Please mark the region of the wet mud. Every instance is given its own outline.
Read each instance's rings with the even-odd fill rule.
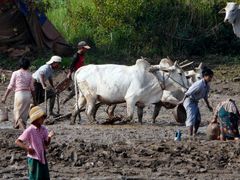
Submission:
[[[154,125],[151,119],[153,111],[152,105],[144,109],[143,124],[138,124],[136,112],[133,121],[127,124],[105,125],[98,124],[90,125],[83,111],[81,122],[77,120],[75,125],[70,125],[70,118],[53,121],[51,118],[47,120],[53,122],[46,125],[49,130],[54,130],[56,134],[47,150],[47,156],[50,172],[51,179],[177,179],[240,179],[240,150],[239,142],[233,141],[224,142],[207,140],[206,132],[207,126],[212,117],[212,113],[208,111],[205,104],[201,101],[199,104],[202,116],[202,120],[198,135],[195,139],[188,139],[187,134],[187,130],[185,126],[176,122],[173,117],[172,110],[162,109]],[[13,93],[8,97],[6,106],[10,109],[9,116],[9,121],[4,122],[0,122],[0,179],[27,179],[27,170],[26,153],[14,144],[17,137],[21,134],[22,130],[16,130],[12,128],[13,122],[13,117],[12,113],[13,105]],[[212,89],[210,97],[210,101],[214,107],[222,100],[230,97],[236,100],[238,105],[240,104],[239,96],[238,83],[227,83],[216,81],[212,83]],[[69,92],[65,91],[60,94],[60,114],[67,114],[72,111],[76,99],[71,100],[64,105],[61,104]],[[100,123],[108,118],[105,112],[106,106],[101,106],[97,114],[97,119]],[[125,116],[126,112],[126,108],[125,104],[121,104],[116,109],[115,115]],[[179,142],[174,141],[175,132],[179,129],[182,133],[182,140]],[[2,95],[6,87],[7,83],[0,85],[0,94]],[[1,108],[5,105],[1,104]],[[44,108],[44,104],[40,105]]]

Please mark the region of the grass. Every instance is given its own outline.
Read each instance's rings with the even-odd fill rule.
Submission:
[[[185,0],[170,1],[168,0],[155,0],[151,1],[141,0],[127,0],[121,1],[107,0],[103,1],[93,0],[84,0],[86,1],[73,0],[69,1],[65,0],[51,0],[50,3],[52,7],[48,10],[47,14],[49,18],[68,41],[75,44],[80,40],[88,40],[104,53],[108,53],[113,56],[130,57],[136,55],[146,55],[151,56],[156,54],[158,55],[170,54],[193,53],[204,54],[206,50],[208,52],[212,49],[204,46],[210,42],[215,41],[206,37],[206,32],[210,31],[212,27],[219,23],[221,17],[217,13],[218,9],[222,8],[227,0],[217,1],[213,1],[199,0],[201,1]],[[191,39],[189,43],[182,39]],[[166,40],[166,34],[170,35]],[[218,32],[214,35],[218,36]],[[176,36],[180,39],[175,39]]]

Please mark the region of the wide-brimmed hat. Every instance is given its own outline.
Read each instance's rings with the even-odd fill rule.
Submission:
[[[90,49],[91,47],[84,41],[80,41],[78,44],[78,48],[83,48]]]
[[[46,113],[43,111],[41,107],[37,106],[33,106],[30,110],[29,115],[30,119],[30,123],[32,123],[38,119],[44,116],[45,117],[46,117]]]
[[[47,62],[45,63],[47,64],[51,64],[55,62],[60,63],[62,59],[60,56],[52,56],[50,60]]]

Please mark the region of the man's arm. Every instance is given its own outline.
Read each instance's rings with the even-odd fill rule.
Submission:
[[[220,103],[216,108],[214,112],[213,118],[211,122],[212,123],[217,123],[218,121],[218,112],[221,106]]]
[[[54,131],[52,131],[48,134],[47,141],[45,141],[45,145],[48,146],[50,144],[51,140],[51,138],[55,135]]]
[[[7,88],[3,97],[2,98],[1,102],[4,103],[5,103],[6,100],[8,96],[11,91],[15,86],[16,82],[16,74],[14,71],[11,77],[10,82]]]
[[[204,100],[208,108],[211,112],[213,112],[213,108],[212,107],[209,103],[208,98],[204,98]]]
[[[8,89],[8,87],[1,101],[3,102],[1,103],[5,103],[6,100],[8,96],[11,91],[11,89]]]
[[[49,83],[53,89],[54,87],[52,77],[49,77],[48,81],[49,79]]]
[[[178,104],[183,104],[185,100],[185,99],[189,96],[185,94],[183,98]]]
[[[40,82],[42,86],[43,89],[47,89],[45,88],[47,87],[45,83],[45,78],[44,74],[40,74]]]
[[[67,76],[70,80],[71,79],[71,75],[74,71],[75,70],[75,66],[78,60],[78,56],[76,52],[73,57],[73,60],[69,68],[69,71]]]

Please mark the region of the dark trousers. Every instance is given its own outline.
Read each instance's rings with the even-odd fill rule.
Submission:
[[[34,81],[35,93],[35,98],[37,105],[43,103],[45,100],[45,91],[42,87],[41,83],[35,82]],[[51,113],[53,111],[55,100],[56,95],[54,91],[50,89],[51,90],[47,90],[47,99],[50,98],[49,111]]]

